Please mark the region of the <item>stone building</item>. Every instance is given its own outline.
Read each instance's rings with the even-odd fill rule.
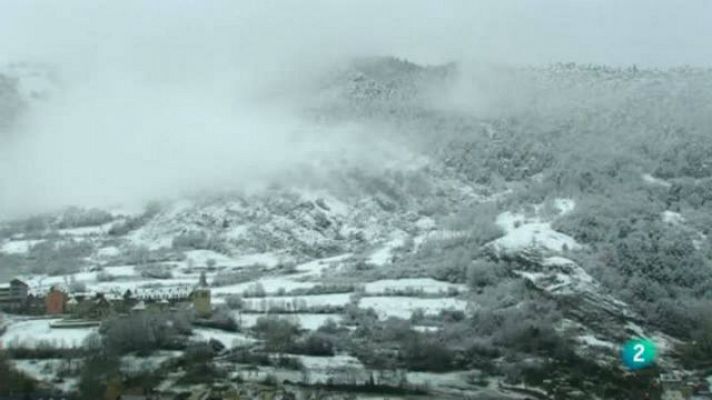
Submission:
[[[198,286],[192,291],[190,298],[194,309],[198,317],[208,317],[212,314],[211,299],[211,294],[210,289],[207,283],[205,272],[202,272]]]

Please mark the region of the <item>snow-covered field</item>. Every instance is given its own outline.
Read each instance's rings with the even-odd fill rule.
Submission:
[[[274,253],[265,253],[247,254],[235,257],[231,257],[209,250],[192,250],[185,253],[187,262],[191,263],[196,266],[206,266],[209,260],[213,260],[216,266],[236,269],[256,265],[260,265],[272,268],[278,265],[281,260],[280,256]]]
[[[8,254],[24,254],[28,252],[31,247],[39,243],[43,242],[43,240],[9,240],[0,245],[0,252]]]
[[[378,296],[372,297],[365,297],[360,300],[359,307],[365,309],[372,308],[378,315],[380,319],[386,319],[389,317],[395,317],[407,319],[417,310],[421,310],[427,315],[436,315],[445,310],[454,310],[465,311],[467,308],[467,302],[463,300],[452,298],[425,298],[398,296],[394,297]]]
[[[240,333],[230,332],[215,329],[205,328],[195,328],[193,331],[193,339],[203,341],[216,340],[222,343],[228,348],[254,343],[255,339]]]
[[[350,253],[337,256],[323,259],[319,259],[298,265],[296,269],[303,276],[308,276],[312,275],[317,276],[321,274],[325,270],[333,268],[337,268],[341,263],[353,255]]]
[[[331,357],[311,356],[297,356],[304,366],[311,370],[323,370],[328,369],[349,367],[352,368],[364,368],[363,364],[355,357],[347,355],[336,355]]]
[[[551,226],[551,222],[543,220],[539,215],[531,217],[521,213],[507,211],[497,216],[496,222],[505,232],[504,236],[493,241],[489,245],[498,253],[516,253],[531,247],[554,252],[562,252],[581,248],[580,244],[576,242],[574,238],[560,232],[555,231]],[[576,207],[572,199],[556,199],[553,204],[560,216],[572,211]],[[542,206],[536,206],[535,209],[538,213]]]
[[[392,239],[386,243],[381,247],[377,249],[368,257],[367,261],[371,264],[375,265],[380,266],[388,264],[392,262],[393,252],[395,249],[403,245],[404,243],[405,236],[403,232],[397,232],[392,235]]]
[[[47,344],[56,348],[67,348],[80,347],[88,336],[98,331],[97,327],[77,328],[51,328],[50,323],[59,321],[59,319],[37,319],[16,322],[9,325],[5,333],[0,338],[0,343],[4,348],[21,347],[34,348],[40,345]]]
[[[316,286],[316,282],[294,280],[287,277],[275,277],[273,278],[265,278],[254,281],[245,282],[237,284],[218,287],[212,289],[213,296],[218,297],[235,294],[246,295],[253,294],[263,289],[265,294],[270,295],[277,294],[282,291],[288,293],[293,290],[300,289],[309,289]]]
[[[61,369],[69,367],[67,359],[48,359],[42,360],[26,359],[20,360],[13,360],[13,364],[16,369],[33,378],[39,381],[53,381]],[[53,382],[52,385],[59,390],[66,392],[74,389],[79,379],[76,377],[64,377],[62,382]],[[80,360],[72,360],[75,369],[81,364]]]
[[[463,292],[467,290],[466,285],[449,283],[435,280],[430,278],[405,278],[403,279],[386,279],[369,282],[363,285],[365,294],[373,295],[399,293],[410,293],[439,294],[446,295],[451,292]]]
[[[300,296],[269,296],[258,298],[248,298],[244,299],[243,309],[248,311],[257,312],[264,312],[281,310],[282,311],[308,311],[316,309],[344,307],[350,303],[352,294],[348,293],[338,293],[336,294],[308,295]]]

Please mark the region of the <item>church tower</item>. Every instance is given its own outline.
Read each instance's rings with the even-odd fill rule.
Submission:
[[[205,272],[201,272],[200,279],[198,285],[191,293],[191,298],[194,310],[196,311],[197,316],[203,318],[208,317],[212,314],[211,299],[211,294],[210,289],[207,283]]]

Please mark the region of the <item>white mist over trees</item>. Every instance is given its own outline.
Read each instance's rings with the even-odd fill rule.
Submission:
[[[335,148],[357,158],[371,151],[360,138],[369,127],[347,127],[348,135],[320,131],[298,115],[318,77],[355,56],[392,55],[429,63],[459,60],[491,87],[460,85],[464,93],[447,105],[487,113],[518,98],[519,86],[507,79],[492,79],[484,65],[506,63],[545,63],[568,60],[613,64],[669,65],[710,63],[712,54],[697,51],[707,28],[704,19],[711,12],[709,2],[689,1],[684,6],[651,2],[558,2],[553,13],[536,12],[539,5],[530,1],[451,2],[436,4],[422,1],[364,2],[261,2],[252,4],[179,2],[168,7],[142,2],[61,2],[14,1],[3,3],[0,15],[0,64],[24,61],[47,63],[58,71],[57,87],[48,100],[35,103],[0,141],[0,215],[25,213],[69,205],[100,205],[178,195],[216,187],[223,189],[267,180],[314,158],[314,153],[330,153]],[[9,130],[9,114],[22,108],[4,88],[0,98],[0,124]],[[682,27],[671,16],[685,17]]]

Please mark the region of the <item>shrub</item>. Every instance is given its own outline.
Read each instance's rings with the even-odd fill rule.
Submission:
[[[79,383],[77,388],[81,399],[92,400],[103,398],[106,391],[107,383],[117,378],[120,374],[120,361],[118,357],[106,352],[98,352],[93,354],[84,361],[80,376]]]
[[[230,309],[237,310],[241,310],[244,305],[244,301],[241,295],[229,295],[226,299],[226,304]]]
[[[505,278],[508,274],[508,268],[501,263],[485,260],[474,260],[467,270],[467,282],[470,287],[474,289],[479,289],[485,286],[493,285]]]
[[[262,276],[263,272],[260,267],[253,267],[251,268],[246,268],[234,271],[227,271],[221,270],[215,275],[212,281],[212,286],[225,286],[252,281]]]
[[[334,349],[335,345],[330,337],[320,332],[316,332],[308,335],[303,339],[297,342],[291,347],[290,352],[297,354],[303,354],[315,356],[333,356],[335,353]]]
[[[84,209],[73,207],[66,210],[61,216],[57,227],[60,229],[74,228],[103,225],[113,220],[113,216],[108,212],[97,209]]]
[[[89,256],[93,251],[93,247],[91,243],[87,241],[60,241],[46,240],[31,247],[27,255],[27,259],[31,272],[36,273],[47,273],[51,275],[68,275],[77,271],[86,263],[85,258]]]
[[[265,348],[269,351],[281,353],[289,351],[291,349],[298,334],[298,327],[287,320],[270,317],[260,317],[252,329],[259,337],[265,340]]]
[[[100,328],[103,343],[105,348],[117,354],[124,354],[128,352],[135,351],[146,354],[161,348],[170,349],[181,347],[181,343],[190,332],[190,325],[186,318],[179,313],[167,313],[146,312],[113,318],[103,322]]]
[[[224,246],[217,238],[209,236],[208,234],[202,231],[188,231],[175,236],[172,241],[172,248],[178,250],[200,249],[211,250],[221,252],[225,251]]]
[[[432,338],[428,338],[421,335],[410,335],[401,346],[401,355],[406,366],[409,370],[422,371],[443,372],[448,371],[453,369],[454,365],[455,354],[449,349],[441,343]]]
[[[102,282],[110,282],[115,280],[115,277],[111,274],[109,272],[101,270],[96,276],[97,281]]]
[[[139,217],[131,217],[124,220],[113,223],[108,230],[108,234],[112,236],[122,236],[126,235],[131,232],[138,229],[146,223],[146,219]]]
[[[226,306],[222,306],[215,309],[211,315],[209,322],[210,326],[215,328],[224,330],[234,332],[238,331],[239,327],[235,319],[230,311]]]

